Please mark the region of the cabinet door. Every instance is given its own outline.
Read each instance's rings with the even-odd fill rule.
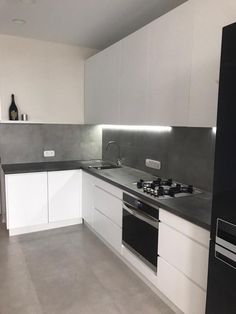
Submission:
[[[120,56],[120,43],[117,43],[87,60],[85,64],[85,123],[98,124],[119,124],[119,78]]]
[[[93,226],[93,221],[94,201],[94,177],[84,172],[82,174],[82,217],[92,228]]]
[[[148,110],[150,124],[157,125],[184,126],[188,125],[189,95],[191,72],[192,40],[192,31],[193,27],[191,3],[187,2],[159,18],[149,25],[148,54],[148,106],[146,110]]]
[[[120,227],[119,227],[115,224],[108,218],[99,211],[95,209],[94,212],[94,230],[109,244],[117,251],[121,254],[122,240],[122,231]]]
[[[127,37],[121,41],[121,59],[120,82],[120,123],[130,125],[128,124],[144,125],[148,124],[148,110],[146,110],[147,102],[147,53],[148,31],[147,27],[145,27],[140,30]]]
[[[158,261],[157,286],[160,291],[182,311],[187,314],[205,314],[206,292],[198,286],[196,285],[184,275],[179,271],[159,256]]]
[[[94,191],[94,207],[107,217],[115,224],[121,228],[122,226],[122,201],[106,191],[105,191],[99,187],[95,186]]]
[[[189,126],[209,127],[215,126],[216,122],[218,99],[219,78],[220,60],[221,51],[222,31],[223,27],[236,21],[236,1],[232,0],[192,0],[194,13],[194,24],[193,47],[192,72],[191,77],[190,106]]]
[[[161,257],[180,271],[202,288],[206,291],[207,284],[208,262],[209,250],[197,242],[191,239],[182,233],[177,231],[171,227],[163,223],[160,223],[159,230],[159,241],[158,252],[160,257]]]
[[[37,173],[27,173],[6,175],[6,194],[7,216],[7,228],[10,229],[39,225],[48,223],[47,193],[47,172],[39,172]]]
[[[81,170],[69,170],[65,171],[57,171],[48,173],[48,182],[49,216],[49,222],[54,222],[67,220],[72,219],[81,218],[81,195],[82,191],[81,176]]]

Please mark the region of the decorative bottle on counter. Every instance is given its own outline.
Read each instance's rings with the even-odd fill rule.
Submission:
[[[11,104],[9,108],[9,120],[19,120],[18,114],[18,110],[16,105],[15,103],[14,94],[12,94],[11,97],[12,101],[11,99]]]

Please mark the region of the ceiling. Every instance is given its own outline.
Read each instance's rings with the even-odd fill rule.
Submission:
[[[138,29],[187,0],[0,0],[0,33],[5,34],[59,42],[98,49],[102,49],[112,44]],[[22,25],[13,23],[11,19],[24,19],[26,23]]]

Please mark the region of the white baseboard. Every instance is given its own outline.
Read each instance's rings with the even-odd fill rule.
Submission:
[[[75,225],[78,224],[82,224],[83,221],[82,218],[76,218],[78,219],[73,219],[64,221],[56,222],[40,225],[32,226],[28,227],[24,227],[11,229],[9,231],[9,236],[12,236],[24,234],[35,232],[48,230],[58,228]]]

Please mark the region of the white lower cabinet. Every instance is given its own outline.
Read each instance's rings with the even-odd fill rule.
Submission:
[[[5,176],[6,196],[7,227],[10,235],[14,235],[43,230],[81,223],[82,222],[81,213],[81,170],[68,171],[46,172],[11,174]]]
[[[159,255],[184,274],[191,279],[202,288],[206,290],[207,286],[208,257],[209,253],[208,249],[192,239],[188,237],[184,234],[163,223],[160,223],[159,234]]]
[[[53,171],[48,173],[48,194],[49,216],[49,222],[54,222],[66,220],[75,219],[81,217],[81,202],[82,198],[81,187],[81,172],[77,170],[67,170],[65,171]]]
[[[94,183],[95,179],[94,176],[90,175],[83,171],[82,174],[82,216],[84,220],[89,226],[93,228],[94,227],[93,223],[94,217],[93,219],[94,205]]]
[[[119,227],[107,217],[99,211],[95,209],[94,210],[94,230],[110,245],[118,252],[121,253],[122,233],[121,228]]]
[[[94,230],[100,235],[117,251],[121,254],[122,240],[122,201],[113,194],[114,191],[120,193],[121,190],[115,189],[111,185],[111,189],[109,189],[109,185],[106,185],[107,190],[104,190],[104,185],[102,181],[100,186],[100,180],[97,180],[94,189]]]
[[[121,253],[122,239],[122,190],[116,187],[85,172],[84,171],[82,177],[83,185],[82,216],[85,222],[91,227],[94,232],[102,238],[102,239],[119,253]]]
[[[157,285],[160,291],[172,302],[181,310],[186,314],[204,314],[205,312],[206,292],[195,284],[182,273],[170,264],[163,259],[164,258],[158,257],[158,278]]]
[[[204,229],[170,213],[164,210],[160,209],[160,220],[159,231],[158,250],[159,254],[158,263],[157,285],[160,291],[183,312],[187,314],[205,314],[206,295],[208,267],[209,243],[210,233]]]
[[[99,210],[101,213],[107,217],[115,224],[120,228],[122,227],[122,201],[113,195],[108,192],[97,186],[95,186],[94,191],[94,203],[95,209]]]
[[[7,228],[10,229],[20,228],[39,225],[45,224],[48,222],[47,193],[47,172],[40,172],[38,173],[32,173],[14,174],[6,175],[6,196],[7,218]]]

